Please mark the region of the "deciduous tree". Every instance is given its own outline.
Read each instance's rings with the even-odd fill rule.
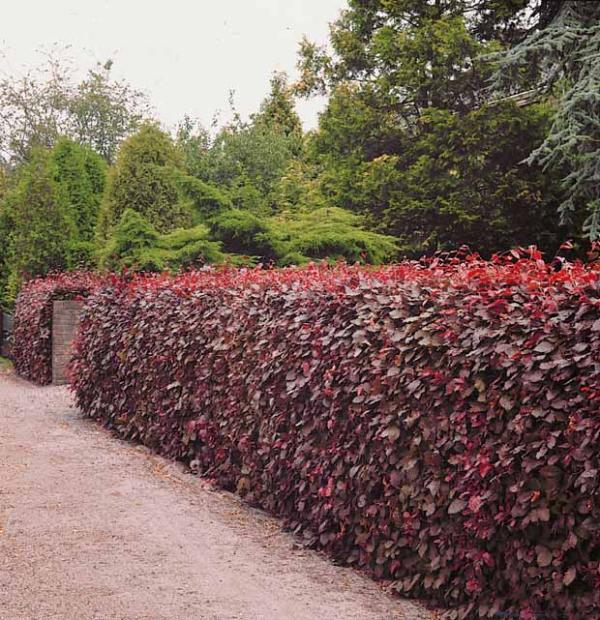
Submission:
[[[124,81],[114,79],[111,74],[113,64],[111,60],[90,69],[83,80],[76,79],[68,58],[63,54],[51,53],[40,67],[33,69],[22,75],[10,75],[0,80],[0,155],[5,162],[19,162],[27,159],[31,150],[37,147],[51,147],[62,137],[67,137],[91,147],[109,162],[113,161],[119,145],[150,113],[145,95]]]

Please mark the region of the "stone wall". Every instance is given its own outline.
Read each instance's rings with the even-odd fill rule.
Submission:
[[[67,383],[65,372],[67,366],[71,358],[71,347],[76,334],[83,303],[82,301],[56,301],[53,305],[52,338],[52,362],[53,384],[57,385]]]

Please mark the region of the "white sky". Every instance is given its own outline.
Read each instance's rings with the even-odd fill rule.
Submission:
[[[345,0],[23,0],[13,1],[3,0],[0,21],[0,48],[6,55],[1,67],[3,72],[18,73],[41,64],[43,58],[39,50],[49,50],[55,45],[72,47],[69,52],[78,69],[85,70],[96,62],[114,58],[113,74],[147,93],[157,115],[169,128],[173,126],[187,113],[208,127],[216,111],[227,112],[229,90],[234,89],[237,108],[244,117],[255,111],[268,91],[268,83],[273,70],[285,70],[294,78],[298,44],[304,34],[320,44],[327,41],[328,25],[346,5]],[[323,101],[299,101],[298,110],[307,128],[314,127]]]

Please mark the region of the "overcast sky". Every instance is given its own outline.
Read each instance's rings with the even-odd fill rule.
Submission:
[[[304,34],[321,44],[327,41],[328,25],[346,4],[345,0],[21,0],[3,3],[0,24],[1,47],[6,56],[1,68],[5,72],[21,73],[27,68],[41,64],[43,57],[38,50],[50,49],[54,44],[71,46],[70,54],[79,69],[86,69],[96,62],[114,58],[114,74],[147,93],[159,118],[168,126],[174,126],[186,113],[209,125],[215,111],[227,112],[228,93],[233,88],[238,109],[244,116],[255,111],[268,90],[269,79],[273,70],[284,70],[294,77],[298,43]],[[306,127],[314,127],[322,101],[299,102],[298,110]]]

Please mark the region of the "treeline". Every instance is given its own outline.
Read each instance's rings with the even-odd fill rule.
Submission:
[[[589,3],[510,0],[351,1],[331,28],[330,43],[325,49],[303,40],[299,57],[300,80],[291,85],[284,74],[274,74],[270,91],[259,110],[246,121],[233,110],[233,121],[212,132],[186,117],[171,136],[152,120],[147,100],[127,84],[111,79],[111,63],[94,69],[82,82],[75,82],[62,64],[52,61],[45,76],[0,81],[0,149],[4,156],[0,179],[0,295],[10,304],[23,279],[50,271],[81,267],[144,270],[172,270],[211,263],[290,265],[323,259],[378,263],[467,246],[485,255],[533,244],[552,255],[567,237],[578,239],[583,226],[593,239],[596,191],[592,169],[599,110],[578,109],[563,97],[579,87],[577,102],[588,101],[590,53],[597,41],[590,33],[596,16]],[[294,106],[296,97],[327,94],[328,102],[315,131],[304,133]],[[527,91],[525,97],[495,96],[490,87],[494,78],[506,93]],[[567,31],[558,54],[551,44]],[[548,157],[549,147],[561,157]]]
[[[302,169],[308,137],[303,134],[299,118],[294,109],[293,95],[283,75],[274,75],[269,96],[248,122],[236,119],[213,135],[186,118],[172,137],[155,122],[122,107],[122,113],[131,115],[132,133],[101,155],[91,139],[86,142],[64,132],[38,134],[36,126],[3,168],[0,210],[0,287],[4,304],[11,305],[23,280],[42,273],[79,268],[157,271],[196,267],[209,263],[289,265],[324,259],[382,263],[398,256],[395,238],[367,228],[364,217],[321,200],[298,194],[307,187],[295,179],[295,168]],[[118,107],[109,73],[103,73],[104,107]],[[103,129],[101,124],[92,125],[94,133]]]

